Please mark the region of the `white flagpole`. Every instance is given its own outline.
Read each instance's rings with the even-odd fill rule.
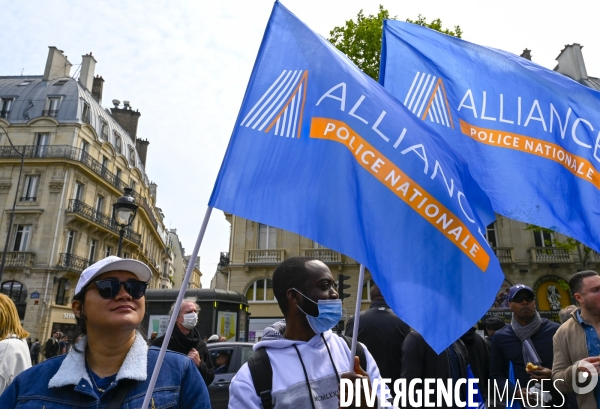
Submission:
[[[166,332],[164,337],[164,341],[161,347],[151,378],[142,406],[142,408],[147,409],[159,374],[174,326],[186,291],[188,286],[189,281],[206,229],[212,209],[212,207],[208,206],[195,246],[189,261],[187,270],[183,280],[179,294]]]
[[[357,287],[357,292],[355,312],[353,326],[353,333],[351,347],[350,371],[354,371],[354,359],[356,355],[356,351],[358,330],[360,317],[361,308],[362,290],[364,278],[364,274],[365,266],[362,264],[360,264],[360,268]],[[366,371],[367,368],[362,368]]]

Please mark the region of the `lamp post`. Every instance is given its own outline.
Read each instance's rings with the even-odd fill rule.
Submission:
[[[0,284],[2,281],[2,276],[4,271],[6,259],[8,248],[14,216],[17,199],[19,193],[21,176],[22,176],[23,167],[24,163],[25,151],[20,152],[13,144],[9,136],[7,131],[4,127],[0,125],[6,136],[12,148],[21,156],[21,160],[20,167],[14,199],[13,203],[12,210],[9,220],[8,230],[0,267]]]
[[[125,229],[131,225],[136,215],[138,207],[132,195],[133,190],[127,186],[124,190],[124,195],[117,199],[116,203],[113,204],[113,209],[112,220],[120,227],[119,236],[119,240],[117,252],[117,256],[121,258],[121,253],[123,238],[125,233]]]

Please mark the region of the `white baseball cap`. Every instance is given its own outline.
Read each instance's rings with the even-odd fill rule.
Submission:
[[[93,264],[85,269],[81,274],[75,290],[75,295],[79,294],[94,278],[104,273],[114,271],[126,271],[135,274],[140,281],[148,282],[153,274],[147,265],[139,261],[132,259],[125,259],[115,256],[109,256]]]

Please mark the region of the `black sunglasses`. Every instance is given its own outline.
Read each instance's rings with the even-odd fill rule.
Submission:
[[[98,280],[94,282],[101,297],[107,299],[114,299],[119,293],[122,284],[127,292],[133,299],[138,299],[144,296],[148,284],[149,283],[137,280],[131,280],[122,282],[115,279],[106,279],[102,280]]]

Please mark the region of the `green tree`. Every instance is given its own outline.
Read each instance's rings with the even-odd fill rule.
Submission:
[[[396,20],[398,17],[390,17],[389,13],[381,4],[377,15],[364,16],[363,9],[359,11],[356,20],[347,20],[343,26],[336,26],[330,33],[329,41],[341,51],[349,57],[361,70],[374,79],[378,81],[379,73],[380,57],[382,37],[383,22],[385,19]],[[455,26],[453,31],[448,29],[443,29],[441,19],[435,19],[428,24],[426,18],[420,15],[415,21],[408,19],[405,21],[427,27],[455,37],[461,38],[462,32],[460,26]]]

